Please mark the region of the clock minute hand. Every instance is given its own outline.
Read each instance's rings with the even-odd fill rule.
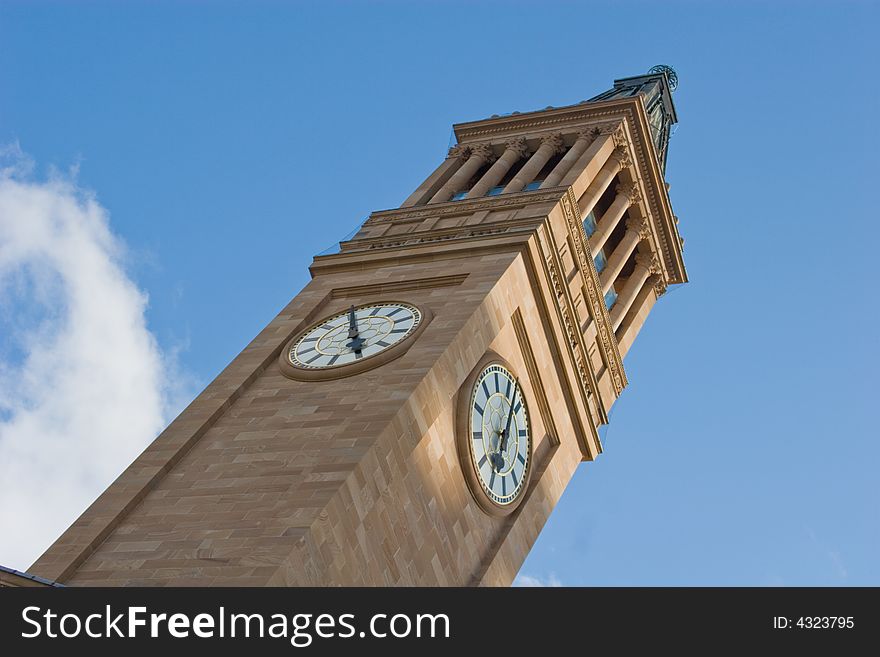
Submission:
[[[354,305],[352,305],[349,310],[349,327],[348,338],[354,338],[358,336],[359,328],[358,330],[357,322]]]
[[[356,352],[360,352],[365,341],[359,337],[359,330],[354,305],[352,305],[349,310],[349,328],[348,337],[352,340],[346,345]]]
[[[502,439],[500,445],[499,452],[502,453],[505,451],[508,438],[509,437],[510,427],[514,411],[514,403],[519,386],[518,379],[516,379],[514,383],[514,391],[511,400],[506,425],[504,430],[502,433]]]

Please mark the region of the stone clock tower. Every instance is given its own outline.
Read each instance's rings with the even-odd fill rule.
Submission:
[[[677,77],[667,66],[644,75],[616,80],[613,89],[582,103],[455,125],[456,144],[435,171],[397,208],[373,213],[354,237],[341,243],[339,252],[314,258],[311,281],[32,566],[33,575],[70,585],[509,585],[580,461],[595,459],[603,450],[597,429],[628,382],[622,361],[666,286],[686,282],[679,234],[664,180],[667,146],[676,115],[672,99]]]

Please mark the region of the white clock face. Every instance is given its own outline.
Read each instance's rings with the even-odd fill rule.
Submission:
[[[531,443],[528,413],[521,389],[515,377],[503,366],[495,364],[487,367],[478,377],[471,397],[469,446],[472,463],[484,492],[495,503],[503,506],[513,503],[523,491],[530,463]]]
[[[299,368],[318,369],[341,366],[377,355],[410,335],[422,321],[422,314],[416,307],[401,303],[380,303],[350,309],[324,320],[310,329],[298,339],[290,349],[288,357],[291,364]]]

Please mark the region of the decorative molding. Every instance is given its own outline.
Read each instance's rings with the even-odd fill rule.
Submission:
[[[469,274],[461,274],[437,277],[418,278],[394,282],[387,282],[375,284],[335,288],[331,292],[332,298],[345,298],[387,294],[418,289],[449,287],[458,286],[462,284]]]
[[[528,220],[516,222],[507,221],[493,222],[487,225],[483,224],[464,225],[440,230],[434,230],[417,231],[388,238],[365,238],[344,243],[348,245],[341,253],[324,256],[329,258],[343,256],[349,254],[361,254],[371,251],[420,246],[428,244],[460,240],[511,233],[533,226],[537,220],[530,217]]]
[[[560,201],[566,218],[582,274],[591,316],[596,324],[604,361],[612,375],[615,390],[618,395],[628,383],[608,310],[605,305],[598,274],[579,218],[577,201],[570,187]]]
[[[597,406],[602,409],[603,416],[601,420],[607,423],[607,418],[598,388],[598,383],[590,368],[586,366],[585,356],[586,352],[569,292],[563,282],[563,276],[558,265],[559,249],[553,240],[552,231],[548,230],[546,239],[550,242],[549,246],[544,244],[544,240],[539,239],[549,281],[555,296],[554,302],[564,334],[568,353],[575,365],[575,370],[581,387],[584,406],[589,415],[590,411],[589,397],[597,400]]]
[[[522,317],[521,309],[517,307],[511,318],[519,347],[525,363],[529,381],[533,390],[537,407],[548,436],[552,445],[556,446],[561,443],[550,406],[529,337],[529,332]]]
[[[552,188],[504,194],[495,196],[461,200],[435,204],[430,206],[419,206],[389,210],[385,210],[372,213],[364,225],[375,225],[379,223],[412,221],[435,217],[447,217],[451,215],[467,215],[483,210],[510,209],[516,207],[524,207],[531,204],[552,202],[557,203],[564,192],[564,187],[550,187]]]

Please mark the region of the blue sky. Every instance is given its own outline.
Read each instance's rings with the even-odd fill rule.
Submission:
[[[344,236],[372,210],[394,207],[443,159],[453,122],[577,102],[610,87],[611,81],[665,62],[675,67],[681,82],[675,96],[680,122],[671,142],[667,174],[692,283],[671,290],[656,307],[626,362],[631,384],[614,407],[601,458],[581,466],[522,569],[523,580],[579,585],[880,585],[877,398],[876,177],[878,170],[876,2],[368,3],[0,2],[0,143],[16,184],[5,191],[37,208],[29,225],[51,227],[49,206],[67,208],[64,238],[21,232],[22,215],[0,213],[0,315],[0,451],[8,465],[1,516],[29,529],[0,539],[0,562],[23,569],[187,399],[215,376],[304,284],[311,257]],[[111,403],[140,419],[138,439],[104,457],[118,430],[111,422],[102,443],[64,413],[100,417],[109,391],[98,388],[70,403],[100,351],[94,333],[72,325],[78,317],[132,331],[131,340],[119,340],[110,365],[143,361],[137,382],[146,402],[131,395]],[[23,472],[57,468],[60,457],[84,460],[91,464],[14,499],[10,482]],[[81,242],[97,246],[85,265],[71,256]],[[116,391],[124,375],[116,368],[101,381]],[[39,353],[65,353],[52,363],[38,361]],[[62,509],[52,500],[66,496],[74,501]]]

